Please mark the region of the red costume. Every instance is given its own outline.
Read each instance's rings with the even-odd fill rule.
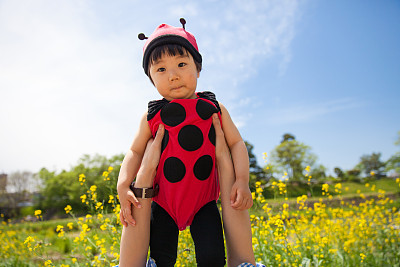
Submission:
[[[192,223],[193,218],[200,208],[211,201],[219,199],[219,186],[215,162],[215,130],[212,123],[212,114],[217,112],[220,117],[220,109],[213,93],[209,92],[196,93],[197,99],[175,99],[170,102],[164,99],[149,102],[149,107],[147,119],[153,136],[154,137],[161,122],[165,127],[165,133],[162,144],[162,152],[154,183],[159,185],[159,193],[153,200],[166,210],[173,219],[180,230],[183,230]]]

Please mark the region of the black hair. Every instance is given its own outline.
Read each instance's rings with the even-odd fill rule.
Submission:
[[[150,69],[151,65],[165,55],[172,56],[181,55],[189,55],[190,53],[189,51],[182,46],[177,44],[165,44],[167,45],[163,45],[155,47],[149,56],[148,75],[152,83],[154,84],[154,83],[150,75]],[[197,71],[200,72],[202,68],[202,63],[195,60],[193,56],[194,55],[192,55]]]

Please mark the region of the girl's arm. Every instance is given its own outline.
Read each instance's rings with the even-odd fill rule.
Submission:
[[[253,203],[252,197],[249,188],[249,161],[247,149],[243,140],[237,128],[233,122],[226,108],[220,103],[221,112],[222,128],[224,132],[226,141],[230,149],[234,166],[236,180],[231,191],[231,197],[230,197],[232,206],[236,209],[247,209],[251,207]]]
[[[221,192],[222,215],[227,252],[227,267],[237,266],[245,261],[255,265],[255,260],[252,245],[252,237],[251,224],[248,211],[246,210],[234,210],[230,204],[230,191],[235,182],[235,175],[229,149],[225,141],[224,132],[222,131],[218,117],[214,113],[213,118],[213,123],[216,134],[216,156]]]
[[[151,133],[150,128],[147,122],[147,112],[142,117],[139,127],[138,131],[129,150],[126,154],[124,159],[122,163],[118,179],[117,188],[119,198],[121,205],[120,219],[122,224],[127,227],[128,223],[134,225],[135,223],[131,213],[131,204],[138,208],[142,207],[129,187],[131,183],[134,179],[139,169],[148,140],[152,137]]]

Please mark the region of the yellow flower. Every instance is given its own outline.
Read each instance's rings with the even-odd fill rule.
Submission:
[[[308,172],[310,172],[310,166],[306,166],[305,170]]]
[[[93,194],[97,189],[97,186],[96,185],[92,185],[90,188],[90,190]]]
[[[51,260],[48,260],[45,262],[45,266],[51,266],[52,265],[52,261]]]
[[[35,210],[35,211],[34,215],[37,216],[41,215],[42,213],[42,211],[40,210]]]
[[[73,228],[73,223],[71,222],[70,221],[67,225],[67,226],[71,231]]]
[[[329,185],[327,184],[323,184],[322,186],[322,190],[326,192],[328,192],[329,188]]]
[[[83,224],[82,227],[83,232],[87,232],[91,230],[90,229],[87,224]]]
[[[373,172],[372,170],[370,173],[371,176],[374,176],[375,174],[374,170]]]
[[[67,214],[72,210],[72,207],[69,205],[68,204],[65,208],[66,215]]]
[[[87,197],[86,194],[83,195],[79,197],[82,199],[82,203],[85,203]]]
[[[335,186],[335,192],[337,193],[341,193],[342,185],[341,183],[337,183]]]
[[[108,172],[112,172],[113,171],[113,167],[111,166],[108,167]]]
[[[77,259],[76,258],[72,258],[72,263],[76,264],[75,263],[77,262]]]
[[[79,177],[79,181],[82,186],[85,181],[85,175],[84,174],[80,174]]]
[[[27,242],[29,247],[30,245],[30,243],[35,241],[33,237],[29,236],[28,236],[24,242],[24,244],[27,244]]]

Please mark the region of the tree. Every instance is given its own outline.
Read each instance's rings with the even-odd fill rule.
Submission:
[[[248,152],[249,160],[249,165],[250,173],[256,175],[259,181],[265,177],[265,174],[262,168],[258,165],[257,160],[253,152],[253,150],[254,146],[248,142],[246,141],[244,141]]]
[[[289,133],[285,133],[283,136],[283,140],[280,142],[282,143],[286,141],[288,141],[295,140],[295,136]]]
[[[359,176],[361,172],[359,169],[355,168],[354,169],[348,170],[346,173],[346,177],[348,181],[360,182],[361,181]]]
[[[326,172],[327,168],[324,166],[320,164],[321,165],[317,165],[312,168],[311,171],[310,175],[314,178],[319,179],[317,180],[325,179],[326,177]]]
[[[344,178],[344,173],[341,168],[337,167],[335,167],[334,169],[335,175],[336,173],[337,178],[343,180]]]
[[[294,136],[290,134],[284,134],[282,142],[276,147],[274,149],[271,154],[271,159],[274,164],[278,166],[278,171],[282,174],[287,171],[290,180],[295,181],[304,181],[305,179],[303,173],[304,169],[308,166],[313,167],[316,161],[316,156],[311,153],[311,148],[303,143],[296,140]]]
[[[77,165],[72,167],[68,172],[64,170],[58,174],[51,172],[44,168],[40,171],[38,175],[41,179],[43,183],[41,191],[41,198],[37,208],[45,210],[47,217],[57,212],[62,212],[66,205],[71,205],[74,210],[87,212],[87,206],[82,203],[81,196],[87,194],[88,189],[93,185],[97,187],[96,192],[98,201],[104,201],[106,206],[110,195],[115,194],[116,190],[116,182],[123,156],[122,154],[107,159],[105,156],[96,155],[92,157],[88,155],[84,155],[79,161]],[[114,166],[113,174],[109,178],[113,179],[108,181],[103,173],[108,170],[109,166]],[[85,174],[85,182],[78,180],[81,174]]]
[[[359,169],[363,172],[368,176],[372,176],[381,177],[383,176],[384,169],[385,167],[385,163],[381,161],[380,156],[381,158],[381,153],[373,153],[370,155],[363,155],[360,160],[360,162],[358,165]]]
[[[397,152],[389,158],[390,159],[386,162],[386,166],[385,170],[388,172],[394,172],[394,175],[400,175],[400,152]],[[398,139],[396,140],[395,145],[400,146],[400,130],[398,133]]]
[[[262,168],[258,165],[257,160],[253,152],[253,150],[254,146],[248,142],[244,141],[248,152],[249,160],[249,186],[251,190],[255,189],[255,184],[257,181],[261,181],[266,182],[268,181],[266,174]]]
[[[20,208],[19,207],[23,204],[32,201],[31,195],[32,196],[31,192],[33,192],[34,185],[33,180],[33,176],[31,172],[24,171],[24,172],[17,171],[12,173],[8,176],[6,181],[7,183],[6,187],[6,191],[3,191],[1,195],[2,202],[1,204],[4,208],[8,209],[8,216],[18,216]]]
[[[394,171],[394,175],[400,175],[400,152],[398,152],[396,153],[390,157],[388,161],[386,162],[386,166],[385,170],[388,172]]]

